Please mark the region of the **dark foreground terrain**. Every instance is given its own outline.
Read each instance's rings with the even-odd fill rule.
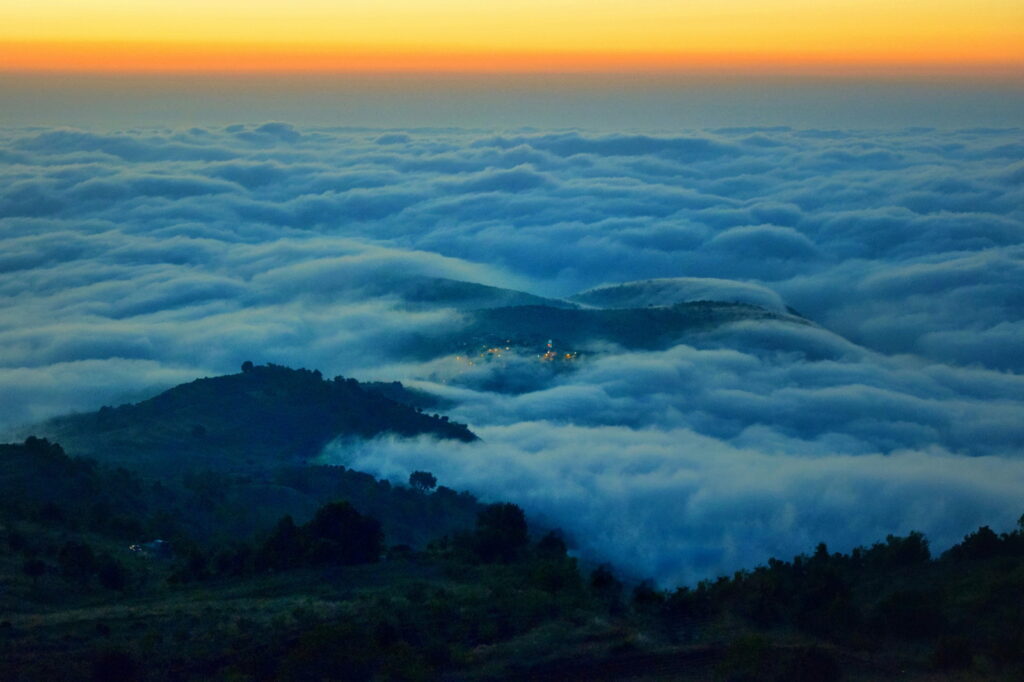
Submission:
[[[523,510],[511,503],[482,504],[472,496],[443,487],[429,472],[410,472],[409,485],[395,485],[343,467],[318,466],[311,460],[323,443],[337,436],[364,437],[390,433],[468,439],[468,429],[383,397],[369,386],[278,367],[249,367],[241,374],[195,382],[136,405],[53,421],[40,436],[0,447],[0,680],[614,680],[1015,680],[1024,677],[1024,528],[1000,535],[982,527],[940,557],[932,557],[925,537],[915,533],[838,555],[822,544],[807,554],[696,585],[665,589],[627,578],[629,567],[581,565],[558,531],[530,527]],[[56,445],[57,431],[77,446]],[[274,402],[287,403],[275,417]],[[304,418],[303,404],[317,416]]]

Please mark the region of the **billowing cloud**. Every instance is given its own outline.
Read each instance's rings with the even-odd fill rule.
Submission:
[[[1020,130],[860,131],[766,128],[643,134],[523,131],[311,129],[270,124],[106,132],[43,128],[0,130],[0,426],[10,427],[67,411],[132,400],[197,376],[233,371],[246,359],[318,368],[326,373],[408,381],[449,398],[453,416],[481,433],[485,442],[471,446],[383,441],[329,455],[399,479],[415,468],[432,468],[448,484],[515,501],[571,532],[585,553],[632,561],[638,571],[666,581],[702,577],[827,542],[839,548],[917,527],[946,545],[978,523],[1007,524],[1024,510],[1016,494],[1024,477],[1024,171]],[[705,299],[754,303],[778,314],[692,331],[672,347],[644,352],[597,344],[568,366],[542,365],[528,349],[511,350],[499,361],[460,365],[437,350],[456,352],[468,311],[486,301],[537,302],[480,288],[460,291],[454,279],[563,298],[591,289],[576,300],[594,307],[648,307]]]
[[[936,549],[946,548],[980,525],[1012,526],[1024,476],[1020,462],[997,458],[965,459],[941,450],[851,455],[768,454],[753,445],[741,448],[682,429],[663,430],[559,425],[544,421],[481,429],[481,443],[453,446],[430,441],[377,441],[358,447],[328,449],[325,458],[403,481],[412,470],[425,468],[437,474],[442,484],[475,490],[491,499],[507,499],[511,493],[541,522],[565,528],[580,554],[592,560],[610,557],[635,578],[654,577],[665,585],[689,583],[763,562],[770,556],[791,557],[826,539],[833,550],[846,550],[891,532],[926,531]]]

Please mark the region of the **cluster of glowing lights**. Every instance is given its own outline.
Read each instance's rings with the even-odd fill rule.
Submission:
[[[517,352],[511,345],[500,346],[491,346],[483,345],[477,354],[456,354],[454,358],[455,362],[463,366],[474,366],[478,363],[502,359],[506,353],[513,354]],[[549,362],[560,361],[565,362],[574,361],[579,358],[578,351],[570,351],[566,352],[554,350],[553,341],[549,340],[546,345],[544,352],[536,355],[536,359],[542,362]],[[505,343],[512,344],[511,339]]]

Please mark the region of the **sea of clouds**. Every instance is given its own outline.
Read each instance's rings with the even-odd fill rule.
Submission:
[[[582,553],[670,583],[693,580],[810,549],[821,539],[837,550],[919,528],[941,549],[981,523],[1008,529],[1024,509],[1024,139],[1021,129],[859,131],[740,128],[652,134],[599,134],[576,131],[308,129],[275,123],[181,130],[144,129],[105,133],[45,128],[0,130],[0,426],[13,427],[60,413],[137,399],[198,376],[232,372],[246,359],[322,369],[323,373],[406,381],[452,400],[450,413],[484,438],[472,445],[389,440],[330,449],[327,458],[399,480],[415,469],[429,468],[447,485],[518,502],[539,519],[565,527]],[[400,293],[411,276],[447,277],[559,297],[604,284],[651,278],[701,278],[704,293],[747,291],[789,305],[817,325],[754,321],[724,326],[662,351],[590,353],[573,371],[541,376],[529,359],[482,366],[448,383],[415,353],[422,339],[457,332],[463,319],[457,310],[405,304]]]

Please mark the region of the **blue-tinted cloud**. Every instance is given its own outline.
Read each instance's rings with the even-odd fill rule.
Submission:
[[[0,130],[0,417],[4,426],[141,397],[185,379],[235,370],[244,359],[320,368],[326,373],[411,381],[453,400],[453,415],[485,435],[479,447],[378,442],[357,453],[335,453],[379,473],[404,477],[410,468],[435,468],[446,483],[521,502],[579,537],[582,549],[609,557],[635,557],[642,570],[665,580],[699,577],[829,541],[840,547],[919,527],[947,544],[977,523],[1007,523],[1023,511],[1015,494],[1024,475],[1024,152],[1020,130],[909,130],[882,132],[766,128],[643,134],[525,131],[312,129],[272,124],[96,133],[65,129]],[[743,320],[685,336],[676,347],[647,352],[595,346],[569,372],[555,373],[526,351],[472,367],[429,357],[440,344],[457,343],[468,312],[489,294],[449,292],[433,307],[423,291],[434,278],[465,280],[558,297],[640,279],[639,285],[592,291],[578,300],[597,307],[641,307],[704,299],[755,303],[783,316],[788,306],[808,319]]]

